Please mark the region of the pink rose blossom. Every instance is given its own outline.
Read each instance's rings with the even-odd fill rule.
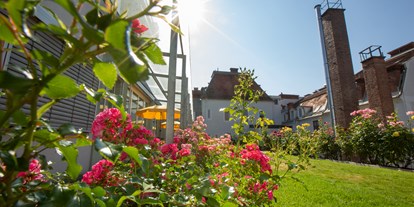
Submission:
[[[267,194],[269,200],[273,200],[273,191],[271,190],[269,190]]]
[[[17,174],[17,178],[22,178],[23,180],[23,184],[26,184],[32,181],[38,180],[39,181],[44,182],[44,176],[45,175],[41,174],[41,166],[40,162],[36,159],[32,159],[29,164],[28,171],[22,172],[20,172]]]
[[[149,29],[145,26],[146,25],[141,24],[139,20],[137,19],[136,19],[132,21],[132,28],[134,33],[135,31],[135,33],[140,35]]]

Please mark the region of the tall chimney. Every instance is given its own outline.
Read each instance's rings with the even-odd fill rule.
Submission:
[[[355,81],[353,68],[348,37],[344,14],[344,10],[341,3],[333,4],[330,5],[328,0],[327,9],[321,16],[324,36],[325,38],[325,43],[326,53],[329,70],[329,76],[331,84],[332,96],[334,108],[334,116],[336,125],[344,128],[348,127],[352,119],[350,115],[351,112],[358,109],[358,101]]]
[[[360,52],[361,62],[363,66],[363,71],[365,82],[365,89],[367,94],[369,106],[371,109],[375,109],[381,117],[385,120],[385,116],[391,115],[394,111],[394,107],[391,92],[386,66],[385,62],[384,57],[381,51],[381,46],[371,46],[366,49]]]

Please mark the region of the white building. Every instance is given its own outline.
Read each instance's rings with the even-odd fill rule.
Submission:
[[[208,87],[200,89],[199,91],[197,87],[193,92],[193,109],[195,116],[201,115],[205,118],[205,122],[207,125],[207,133],[212,136],[219,136],[226,133],[233,134],[232,126],[234,121],[229,121],[230,117],[229,113],[222,112],[224,108],[229,107],[232,98],[234,94],[234,86],[238,84],[238,77],[239,73],[237,68],[231,68],[230,71],[214,71],[212,75],[211,80]],[[265,113],[265,116],[270,119],[276,121],[274,125],[268,127],[270,128],[277,127],[277,123],[281,123],[278,116],[281,109],[280,105],[265,93],[254,106]],[[257,83],[254,83],[252,89],[263,91]],[[252,126],[248,127],[252,129]]]

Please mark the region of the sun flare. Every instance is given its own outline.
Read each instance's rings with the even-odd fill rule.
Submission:
[[[178,3],[178,8],[179,12],[182,16],[183,20],[188,23],[189,26],[194,27],[198,25],[203,18],[205,13],[205,6],[206,0],[179,0]]]

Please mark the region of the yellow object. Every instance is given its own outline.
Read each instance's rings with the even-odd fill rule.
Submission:
[[[180,127],[180,122],[178,121],[174,121],[174,130],[181,128]],[[161,122],[161,128],[164,128],[165,130],[167,122],[163,122],[162,124]]]
[[[147,107],[137,110],[136,115],[142,118],[147,119],[166,120],[167,118],[167,107],[162,105],[153,105],[155,106],[151,106]],[[180,117],[180,110],[176,109],[174,111],[174,119],[179,119]]]
[[[394,137],[396,137],[400,136],[399,132],[395,132],[391,135]]]

